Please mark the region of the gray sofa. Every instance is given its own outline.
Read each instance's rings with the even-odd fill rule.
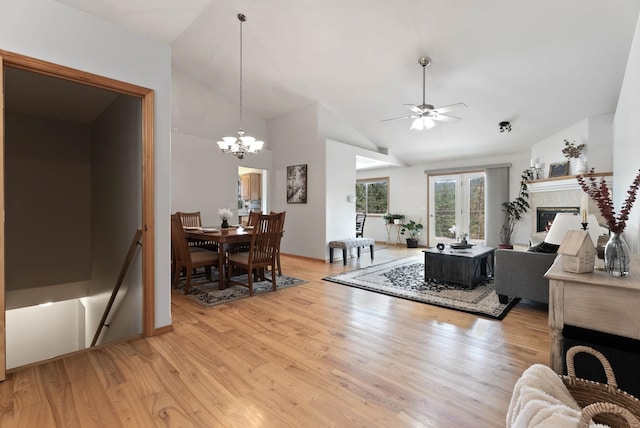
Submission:
[[[548,304],[549,300],[549,291],[548,280],[544,278],[544,274],[551,266],[557,254],[553,253],[545,253],[500,249],[496,249],[495,253],[494,280],[495,288],[501,303],[506,303],[508,297],[524,298]]]

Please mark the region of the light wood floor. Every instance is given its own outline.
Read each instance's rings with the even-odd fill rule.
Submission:
[[[514,383],[525,368],[534,363],[548,363],[550,345],[546,306],[520,302],[501,322],[322,281],[322,277],[371,264],[367,252],[360,259],[351,258],[345,268],[340,260],[331,264],[283,256],[284,273],[310,281],[306,284],[206,309],[175,292],[172,303],[174,332],[147,339],[134,339],[10,372],[6,381],[0,384],[0,427],[144,427],[148,426],[179,427],[502,427]],[[377,251],[375,264],[408,255],[421,255],[420,250],[392,249]]]

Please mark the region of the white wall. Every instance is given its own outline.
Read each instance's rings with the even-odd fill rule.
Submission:
[[[172,142],[172,151],[171,155],[172,167],[171,187],[172,191],[171,212],[181,211],[186,212],[201,212],[202,221],[205,226],[219,227],[221,221],[216,211],[221,208],[230,208],[236,215],[238,210],[237,202],[238,192],[238,165],[270,170],[272,155],[271,150],[264,150],[243,160],[239,160],[232,155],[222,153],[214,140],[174,132]],[[236,223],[237,218],[230,223]]]
[[[349,202],[347,198],[350,195],[355,195],[356,167],[355,147],[330,140],[326,140],[326,203],[325,213],[326,219],[326,235],[325,242],[355,237],[355,202]],[[342,259],[342,251],[334,251],[335,259]],[[328,258],[328,244],[325,244],[326,252],[326,258]],[[367,223],[365,219],[365,233],[367,230]]]
[[[101,115],[93,125],[93,141],[91,157],[92,211],[92,275],[87,298],[83,299],[87,314],[87,343],[91,342],[116,282],[137,229],[141,227],[142,174],[141,125],[141,99],[121,94]],[[141,253],[138,246],[137,251],[127,272],[106,323],[111,326],[104,331],[104,342],[125,338],[142,332],[142,273]]]
[[[271,193],[272,211],[286,211],[285,230],[281,245],[281,252],[313,258],[324,259],[326,252],[326,219],[325,214],[326,188],[325,184],[326,164],[325,143],[319,140],[318,125],[318,105],[312,104],[306,107],[269,120],[267,124],[269,140],[273,146],[273,173],[270,187]],[[307,203],[290,204],[286,202],[286,166],[307,164]]]
[[[620,96],[617,107],[614,125],[614,150],[613,169],[615,178],[614,187],[614,208],[619,213],[630,186],[640,167],[639,145],[640,139],[640,122],[637,118],[640,114],[640,18],[639,18],[631,48]],[[640,254],[640,204],[637,200],[630,213],[624,236],[634,254]]]
[[[223,137],[236,135],[239,125],[238,100],[228,100],[200,82],[175,67],[172,76],[172,130],[171,157],[171,212],[181,211],[188,212],[200,211],[203,223],[208,226],[219,226],[220,222],[217,210],[221,208],[230,208],[237,214],[238,166],[270,170],[272,161],[272,143],[267,137],[266,122],[245,109],[243,115],[244,129],[247,134],[265,141],[265,148],[260,152],[240,160],[229,154],[223,154],[215,143]],[[273,174],[268,170],[267,182],[271,181]]]
[[[226,98],[201,82],[178,68],[173,67],[171,78],[171,121],[172,131],[175,133],[201,137],[213,140],[214,144],[223,137],[237,135],[239,124],[239,100]],[[265,148],[271,149],[271,142],[267,137],[266,121],[251,111],[251,106],[244,103],[243,108],[243,127],[246,134],[265,141]]]
[[[59,302],[55,302],[46,306],[33,306],[6,311],[6,365],[8,369],[51,358],[77,350],[84,346],[84,330],[83,307],[78,299]],[[30,334],[23,334],[26,330]]]
[[[91,130],[90,125],[18,114],[6,114],[5,119],[5,178],[6,182],[5,205],[6,209],[5,242],[5,289],[11,298],[11,291],[88,280],[91,275],[91,203],[90,172]]]
[[[154,208],[156,215],[155,226],[155,327],[162,327],[171,324],[170,301],[170,265],[162,261],[170,259],[169,217],[162,215],[170,212],[170,165],[169,161],[170,123],[170,46],[151,41],[106,22],[50,0],[3,0],[0,18],[0,48],[14,52],[145,87],[155,90],[154,120],[155,200]]]
[[[531,149],[531,157],[540,164],[542,170],[543,178],[548,178],[549,166],[552,163],[568,161],[561,152],[565,145],[565,139],[578,145],[584,143],[585,147],[584,155],[588,170],[594,167],[596,172],[611,172],[613,167],[612,155],[613,133],[613,114],[607,114],[594,117],[587,118],[533,145]]]
[[[390,177],[390,193],[389,212],[405,214],[405,221],[422,219],[425,229],[419,238],[419,245],[427,245],[428,215],[428,205],[427,200],[428,186],[426,170],[465,168],[480,165],[511,163],[509,182],[511,199],[517,195],[522,171],[529,167],[529,153],[522,153],[493,157],[469,159],[449,162],[427,163],[404,168],[394,167],[359,171],[356,178]],[[367,218],[366,235],[373,238],[377,241],[385,242],[387,238],[384,218],[371,216]],[[517,224],[513,238],[514,243],[527,243],[530,220],[527,218]]]

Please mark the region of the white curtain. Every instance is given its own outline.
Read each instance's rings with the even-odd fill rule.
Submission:
[[[486,187],[485,194],[485,235],[486,245],[490,247],[496,247],[500,242],[500,231],[505,219],[502,204],[509,201],[509,171],[510,165],[501,165],[494,167],[487,167],[485,170],[485,183]]]

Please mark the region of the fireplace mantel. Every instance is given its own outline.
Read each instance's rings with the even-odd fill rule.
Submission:
[[[571,175],[567,176],[557,177],[542,179],[528,181],[528,190],[530,193],[554,191],[581,190],[580,186],[576,178],[576,175]],[[612,172],[607,172],[603,173],[596,173],[592,175],[595,177],[605,177],[610,189],[612,186]]]

